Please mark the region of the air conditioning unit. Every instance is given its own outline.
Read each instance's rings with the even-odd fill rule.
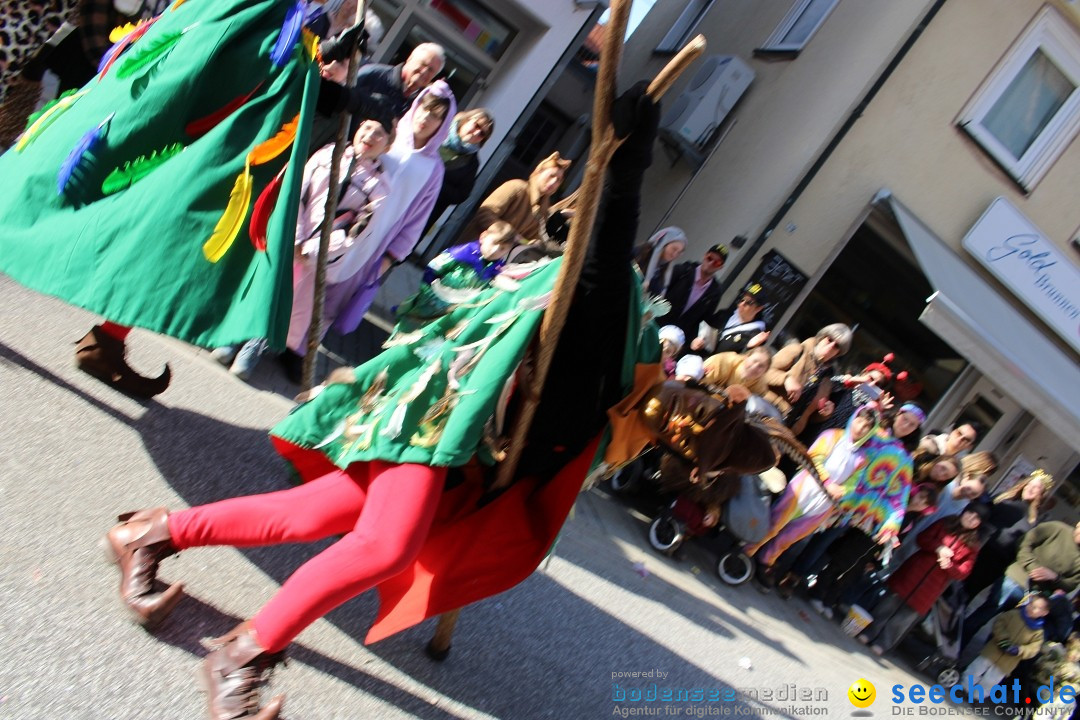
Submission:
[[[705,59],[685,90],[677,97],[661,120],[661,129],[678,140],[699,150],[707,145],[729,112],[753,80],[756,73],[744,62],[734,55],[712,55]]]

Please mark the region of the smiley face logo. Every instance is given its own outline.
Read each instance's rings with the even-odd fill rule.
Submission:
[[[876,698],[876,690],[873,684],[862,677],[849,687],[847,695],[852,705],[858,708],[867,708],[872,704]]]

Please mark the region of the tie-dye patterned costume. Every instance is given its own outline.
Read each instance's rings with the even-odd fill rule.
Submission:
[[[880,430],[863,447],[867,462],[843,483],[847,494],[838,502],[839,524],[860,529],[877,542],[896,537],[900,529],[908,501],[913,475],[912,460],[898,439],[892,438],[885,430]]]

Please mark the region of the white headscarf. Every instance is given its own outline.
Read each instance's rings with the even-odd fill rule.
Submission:
[[[685,342],[685,334],[683,330],[677,326],[673,325],[665,325],[659,329],[659,337],[661,341],[666,340],[672,343],[675,347],[676,354],[681,349]]]
[[[692,378],[696,381],[700,381],[704,375],[704,369],[703,360],[700,356],[694,355],[686,355],[677,362],[675,372],[675,377],[687,376]]]
[[[649,287],[656,272],[665,247],[672,242],[682,242],[685,249],[688,243],[688,238],[682,229],[674,226],[662,229],[649,238],[648,243],[654,247],[644,274],[644,287]],[[665,293],[669,286],[675,262],[669,262],[664,271],[664,276],[661,290],[661,294]]]

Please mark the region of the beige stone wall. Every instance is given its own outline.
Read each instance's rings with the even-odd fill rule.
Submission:
[[[752,66],[757,78],[730,115],[736,120],[705,166],[691,182],[693,170],[680,160],[673,165],[660,151],[645,183],[649,199],[642,218],[642,234],[648,236],[671,209],[665,224],[681,225],[691,238],[690,255],[698,255],[713,242],[727,242],[737,234],[756,236],[781,204],[930,4],[927,0],[842,0],[796,59],[755,59],[752,50],[762,44],[790,9],[794,0],[718,0],[699,28],[709,42],[708,53],[735,54]],[[624,58],[625,78],[645,77],[661,67],[664,59],[650,54],[684,4],[680,2],[660,2],[628,43]]]
[[[887,186],[934,231],[957,249],[964,234],[998,194],[1009,198],[1071,257],[1067,244],[1080,227],[1080,204],[1075,201],[1080,184],[1080,144],[1073,142],[1028,196],[971,140],[954,126],[959,113],[1044,3],[1040,0],[949,0],[757,255],[775,247],[811,277],[831,261],[877,190]],[[739,233],[755,239],[932,4],[923,0],[842,0],[797,59],[768,61],[751,56],[792,5],[791,0],[764,0],[754,3],[719,0],[699,29],[709,38],[709,53],[734,53],[749,63],[758,76],[733,112],[736,122],[695,179],[689,166],[669,161],[660,153],[646,180],[649,200],[643,213],[642,236],[650,234],[661,222],[682,226],[691,238],[690,257],[695,257],[714,241],[726,242]],[[649,54],[683,3],[659,3],[626,48],[626,66],[642,76],[655,71],[663,62]],[[1080,12],[1066,0],[1050,0],[1065,16],[1080,24]],[[727,278],[735,288],[757,264],[752,260],[740,278]]]
[[[979,147],[955,126],[957,116],[1043,4],[1034,0],[950,0],[806,192],[792,208],[767,246],[774,246],[811,275],[819,270],[879,188],[886,187],[961,255],[960,240],[996,196],[1006,196],[1070,257],[1073,253],[1066,245],[1080,223],[1080,204],[1076,201],[1080,175],[1080,144],[1074,141],[1027,196]],[[798,229],[790,233],[781,229],[791,223]]]

